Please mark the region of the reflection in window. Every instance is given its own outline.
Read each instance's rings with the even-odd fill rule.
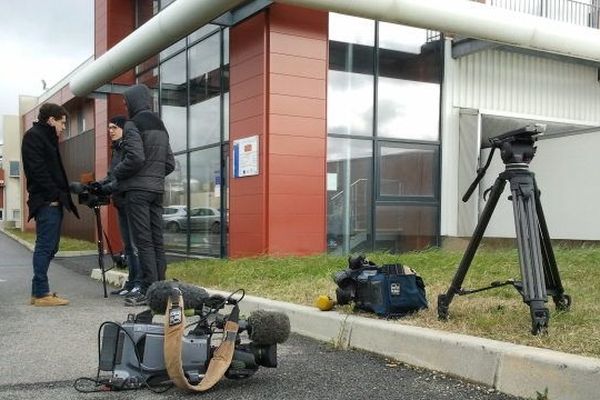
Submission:
[[[221,222],[221,186],[220,153],[219,146],[194,152],[190,153],[190,234],[191,252],[220,257]]]
[[[185,52],[160,65],[161,67],[161,117],[169,133],[171,148],[175,152],[185,149],[187,132],[186,126],[187,108],[186,61]]]
[[[154,68],[138,76],[137,83],[144,84],[151,90],[151,94],[153,99],[153,109],[154,111],[158,110],[158,87],[159,83],[158,74],[158,68]]]
[[[422,146],[418,148],[403,148],[396,145],[393,147],[381,147],[379,162],[380,179],[379,182],[379,196],[385,196],[400,197],[413,196],[434,197],[435,193],[434,182],[436,182],[437,170],[437,147],[433,146]]]
[[[188,224],[187,215],[187,171],[186,154],[175,156],[175,170],[165,178],[165,190],[163,198],[163,216],[164,238],[165,248],[170,250],[187,252],[187,228]]]
[[[329,138],[328,143],[327,168],[327,240],[329,252],[344,254],[349,252],[370,249],[371,245],[371,204],[372,182],[371,178],[372,170],[372,150],[370,141],[360,140]]]
[[[380,77],[378,81],[378,135],[384,137],[433,141],[437,141],[439,137],[439,116],[440,88],[439,84],[403,80]]]
[[[381,22],[379,24],[379,49],[390,49],[408,53],[419,54],[421,53],[421,47],[426,43],[427,37],[427,31],[424,29],[391,23]]]
[[[396,253],[412,250],[422,249],[437,245],[437,223],[438,215],[437,206],[431,206],[425,205],[421,206],[397,205],[394,204],[390,205],[378,205],[376,208],[376,225],[375,250]]]
[[[329,133],[355,135],[372,135],[373,115],[373,76],[369,75],[341,72],[329,70],[328,75],[328,83],[327,120]]]
[[[375,22],[372,20],[346,15],[333,13],[329,13],[329,40],[336,41],[373,46],[374,42]]]
[[[220,34],[215,34],[191,48],[189,52],[190,122],[190,142],[189,147],[193,148],[204,145],[219,142],[221,138],[221,121],[219,117],[221,112],[221,99],[220,44]],[[228,82],[223,83],[228,86]]]

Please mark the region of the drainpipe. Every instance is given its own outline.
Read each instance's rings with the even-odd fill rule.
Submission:
[[[302,7],[334,12],[429,29],[536,50],[600,62],[600,31],[490,6],[467,0],[275,0],[278,2]],[[178,0],[136,30],[87,67],[73,77],[69,85],[76,96],[84,96],[155,54],[227,11],[241,4],[244,0]]]
[[[71,91],[77,96],[85,96],[94,90],[161,51],[173,43],[193,32],[204,25],[243,2],[243,0],[178,0],[156,15],[85,68],[74,76],[70,82]]]

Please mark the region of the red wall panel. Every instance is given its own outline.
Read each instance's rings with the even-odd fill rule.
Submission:
[[[327,13],[283,5],[275,4],[266,11],[232,28],[230,35],[231,82],[230,87],[230,125],[231,140],[258,134],[260,139],[260,173],[258,177],[230,178],[230,257],[261,254],[308,254],[324,252],[326,231],[325,201],[327,48]]]

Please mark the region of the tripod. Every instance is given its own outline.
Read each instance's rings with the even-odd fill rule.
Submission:
[[[549,319],[549,311],[545,304],[549,293],[552,297],[557,310],[568,310],[572,299],[564,293],[540,199],[540,195],[534,175],[529,169],[529,163],[533,158],[536,149],[533,145],[538,135],[544,132],[545,126],[536,124],[512,131],[490,139],[492,149],[484,167],[479,169],[477,177],[461,200],[466,202],[484,175],[491,162],[495,149],[501,149],[501,156],[506,168],[497,178],[490,191],[490,195],[450,286],[447,292],[438,296],[438,318],[447,321],[449,306],[455,295],[465,295],[506,285],[513,285],[521,295],[525,303],[529,305],[532,323],[531,334],[546,333]],[[518,248],[521,277],[522,281],[508,280],[504,282],[493,282],[488,287],[471,290],[466,290],[461,287],[494,210],[507,182],[510,183],[511,196]]]
[[[98,259],[98,264],[100,268],[102,277],[103,290],[104,298],[107,298],[106,275],[105,277],[106,272],[113,268],[105,269],[104,262],[104,249],[103,242],[104,238],[103,234],[104,232],[103,230],[100,212],[100,204],[94,204],[92,208],[93,208],[96,220],[97,237]],[[107,239],[107,243],[110,248],[110,244]]]

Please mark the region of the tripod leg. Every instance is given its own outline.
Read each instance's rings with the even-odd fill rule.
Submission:
[[[102,220],[101,222],[100,207],[98,206],[94,206],[94,211],[96,219],[97,237],[98,259],[98,264],[101,270],[103,289],[104,298],[107,298],[106,278],[105,273],[106,271],[104,265],[104,258],[103,237]]]
[[[504,189],[506,181],[502,174],[496,180],[491,190],[490,196],[482,213],[466,250],[460,263],[450,286],[446,293],[438,295],[438,318],[444,320],[448,319],[448,308],[455,294],[459,294],[461,290],[462,284],[489,222],[493,212]]]
[[[547,224],[544,215],[541,203],[539,190],[534,176],[535,199],[537,215],[539,223],[539,230],[541,238],[544,271],[546,287],[548,291],[552,296],[557,310],[565,311],[569,310],[571,303],[570,295],[565,295],[553,250]]]
[[[547,301],[546,280],[545,280],[542,257],[542,248],[540,237],[539,223],[537,218],[535,192],[533,177],[529,171],[514,173],[510,178],[516,234],[518,246],[522,280],[521,292],[524,302],[530,306],[532,322],[532,333],[537,334],[547,331],[549,312],[545,305]]]

